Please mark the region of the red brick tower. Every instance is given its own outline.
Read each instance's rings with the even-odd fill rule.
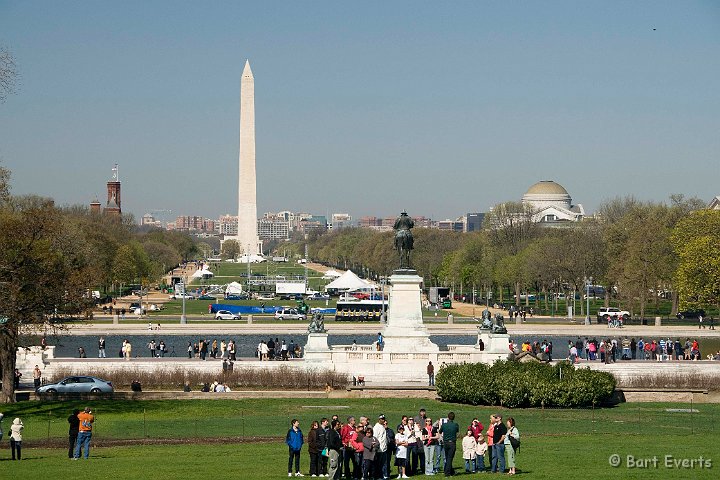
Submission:
[[[121,183],[119,179],[118,165],[116,163],[115,166],[112,170],[113,172],[112,180],[107,182],[107,202],[103,213],[110,215],[121,215]]]

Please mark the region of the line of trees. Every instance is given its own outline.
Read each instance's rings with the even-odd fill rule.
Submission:
[[[58,208],[51,199],[34,196],[13,197],[10,193],[10,172],[0,166],[0,292],[0,370],[2,374],[2,389],[0,393],[0,402],[9,402],[14,400],[13,380],[20,328],[43,330],[53,317],[52,328],[62,328],[62,323],[55,323],[66,316],[87,315],[93,305],[92,290],[111,292],[116,285],[135,283],[146,287],[158,281],[165,272],[195,254],[196,247],[191,238],[183,233],[155,230],[139,233],[131,216],[113,217],[91,213],[88,208],[78,206]]]
[[[415,244],[411,262],[429,286],[448,286],[459,292],[496,292],[495,302],[531,305],[531,294],[539,305],[549,310],[560,295],[584,291],[587,282],[605,287],[605,304],[609,304],[611,298],[641,317],[665,298],[671,299],[673,314],[680,308],[717,308],[720,297],[720,211],[706,210],[704,201],[673,194],[667,202],[642,202],[630,197],[612,199],[603,204],[595,217],[559,228],[547,228],[532,221],[533,210],[521,203],[511,202],[496,206],[486,216],[483,231],[465,234],[422,228],[414,228]],[[348,228],[294,241],[292,248],[298,252],[307,240],[311,259],[334,267],[353,270],[370,278],[391,274],[398,264],[397,254],[393,251],[392,232],[379,232],[368,229]],[[584,305],[580,302],[580,313],[584,314]]]

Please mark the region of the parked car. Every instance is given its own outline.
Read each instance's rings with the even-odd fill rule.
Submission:
[[[248,300],[249,296],[246,294],[231,294],[225,296],[225,300]]]
[[[295,308],[284,308],[279,310],[275,314],[275,319],[280,320],[289,319],[300,320],[304,320],[307,318],[305,313],[301,313]]]
[[[693,318],[699,318],[700,316],[705,317],[705,311],[702,309],[687,309],[689,310],[682,311],[677,313],[676,316],[678,319]]]
[[[284,294],[280,296],[280,299],[285,300],[303,300],[303,295],[298,293],[287,293],[289,294]]]
[[[112,393],[114,390],[111,382],[96,377],[88,376],[70,376],[56,383],[48,384],[42,386],[38,389],[38,393]]]
[[[330,296],[326,294],[319,293],[315,293],[313,294],[308,296],[306,300],[329,300]]]
[[[262,301],[271,301],[275,299],[275,296],[272,294],[258,294],[256,297],[257,300]]]
[[[169,297],[172,299],[180,299],[184,298],[190,300],[194,300],[196,297],[190,294],[186,293],[185,294],[181,293],[177,293]]]
[[[627,322],[630,317],[630,312],[613,307],[602,307],[598,309],[597,316],[597,323],[607,323],[610,318],[617,317],[621,318],[623,322]]]
[[[216,312],[215,317],[216,320],[240,320],[242,317],[238,314],[233,313],[227,310],[220,310]]]
[[[198,297],[196,298],[199,300],[208,300],[213,301],[217,300],[216,297],[215,297],[211,295],[205,294]]]

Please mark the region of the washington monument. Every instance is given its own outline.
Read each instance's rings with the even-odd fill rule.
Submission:
[[[240,117],[239,164],[238,201],[238,227],[236,239],[242,251],[247,255],[258,255],[262,253],[262,244],[258,236],[257,225],[256,180],[255,145],[254,78],[248,61],[246,61],[241,80]]]

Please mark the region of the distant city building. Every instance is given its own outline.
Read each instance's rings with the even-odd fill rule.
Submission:
[[[289,222],[281,217],[282,218],[262,218],[258,220],[258,234],[261,239],[280,239],[285,240],[289,239]]]
[[[467,213],[465,216],[465,232],[473,232],[482,230],[482,224],[484,219],[485,213]]]
[[[156,220],[154,216],[149,213],[144,214],[141,218],[140,226],[149,226],[158,228],[162,228],[162,222]]]
[[[315,231],[323,231],[327,230],[328,224],[325,216],[311,216],[310,218],[304,219],[300,221],[299,226],[299,231],[304,234],[306,234]]]
[[[237,236],[237,229],[238,227],[237,216],[233,215],[221,215],[216,224],[216,230],[220,235],[231,236]]]
[[[213,220],[207,219],[201,216],[178,216],[172,226],[168,225],[169,229],[186,232],[191,232],[195,233],[199,232],[208,233],[215,233],[216,229],[216,222]]]
[[[533,221],[545,224],[561,224],[565,222],[576,222],[582,220],[585,215],[585,211],[581,204],[573,205],[571,197],[565,188],[553,181],[545,180],[532,185],[522,197],[522,203],[529,205],[533,208]]]
[[[437,224],[437,229],[446,231],[463,232],[465,227],[464,223],[462,219],[452,220],[446,219],[448,220],[438,221]]]
[[[364,228],[373,228],[382,226],[382,219],[378,219],[377,217],[373,216],[364,216],[360,218],[358,223],[359,227]]]
[[[349,227],[353,226],[352,221],[352,216],[346,213],[334,213],[331,217],[331,221],[330,228],[335,230]]]
[[[720,196],[715,196],[711,201],[708,206],[708,209],[713,210],[720,210]]]

